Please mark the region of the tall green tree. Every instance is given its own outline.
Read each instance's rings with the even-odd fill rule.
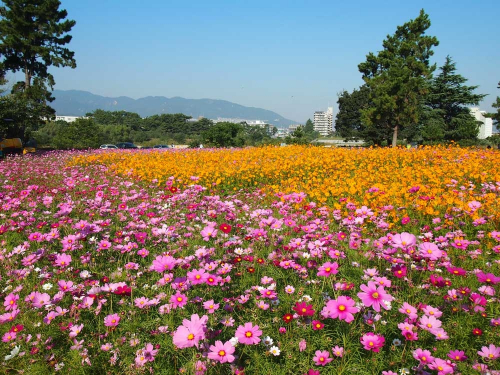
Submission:
[[[74,53],[65,47],[73,38],[68,34],[76,22],[72,20],[66,20],[67,14],[66,10],[60,10],[60,0],[3,0],[0,9],[0,72],[16,72],[20,71],[24,73],[24,80],[16,83],[14,87],[12,100],[19,102],[24,109],[25,115],[18,117],[23,118],[22,130],[36,129],[37,125],[48,118],[52,118],[55,112],[46,104],[54,99],[49,92],[55,84],[54,77],[47,71],[51,67],[76,67]]]
[[[314,124],[312,120],[310,119],[308,119],[303,129],[305,133],[310,133],[314,132]]]
[[[444,129],[444,138],[448,140],[477,139],[478,127],[476,120],[470,113],[466,105],[478,105],[486,95],[473,93],[479,86],[466,86],[467,79],[461,75],[456,73],[456,63],[447,55],[444,65],[439,68],[439,74],[432,79],[429,89],[429,93],[426,98],[426,104],[439,115],[443,119]]]
[[[370,90],[370,106],[362,111],[362,120],[368,126],[380,127],[392,130],[392,147],[396,146],[399,130],[404,127],[413,126],[418,123],[423,98],[427,92],[429,80],[435,67],[430,65],[429,60],[433,53],[432,48],[439,44],[436,37],[425,35],[426,30],[430,27],[431,23],[427,14],[422,9],[418,17],[398,27],[394,35],[389,35],[383,42],[383,50],[376,55],[370,52],[366,57],[366,61],[358,65],[358,69],[362,73],[364,81]]]
[[[204,141],[204,143],[215,147],[240,147],[245,144],[244,133],[244,126],[240,124],[231,123],[227,122],[220,122],[208,128],[209,129],[202,133],[202,137]]]
[[[338,98],[337,102],[339,109],[336,116],[335,125],[336,132],[341,136],[345,138],[359,137],[360,138],[366,136],[365,131],[366,127],[361,118],[361,110],[368,108],[370,103],[370,90],[366,85],[362,85],[359,89],[354,89],[351,94],[345,90],[338,94]],[[372,141],[379,144],[382,140],[386,139],[387,134],[381,134],[376,140],[370,139],[364,139],[367,141]]]

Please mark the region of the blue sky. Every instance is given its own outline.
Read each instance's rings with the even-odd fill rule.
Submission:
[[[344,89],[350,91],[363,83],[356,66],[364,60],[367,53],[381,49],[383,39],[400,25],[416,17],[423,7],[433,23],[427,34],[436,36],[440,42],[432,61],[441,66],[447,54],[455,60],[458,72],[469,79],[468,85],[479,85],[477,92],[490,94],[481,104],[482,109],[491,110],[491,104],[500,92],[496,87],[500,79],[500,22],[500,0],[462,1],[439,0],[414,2],[400,1],[288,1],[230,0],[226,1],[112,0],[61,0],[62,7],[68,10],[68,17],[77,21],[70,46],[75,53],[77,69],[53,69],[57,89],[80,89],[106,96],[127,96],[135,98],[153,96],[224,99],[244,105],[270,109],[288,118],[301,122],[313,116],[313,112],[336,104],[337,94]]]

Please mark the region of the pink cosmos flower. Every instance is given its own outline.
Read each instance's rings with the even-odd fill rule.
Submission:
[[[172,256],[162,256],[160,255],[155,258],[150,269],[150,270],[162,273],[167,270],[171,270],[174,268],[176,261]]]
[[[261,341],[260,336],[262,335],[262,331],[260,330],[258,325],[253,326],[251,322],[247,322],[242,326],[241,324],[237,329],[235,335],[238,339],[238,342],[243,344],[250,345],[258,344]]]
[[[385,343],[385,339],[382,335],[377,335],[371,332],[368,333],[363,335],[360,340],[362,345],[364,346],[364,349],[376,352],[379,352],[381,347],[383,347]]]
[[[229,340],[224,345],[221,341],[217,340],[214,345],[211,345],[209,349],[208,358],[216,361],[222,363],[229,363],[233,362],[235,358],[232,354],[234,353],[235,349]]]
[[[189,281],[190,281],[192,285],[203,284],[207,280],[208,274],[205,270],[206,269],[198,269],[200,270],[195,269],[195,270],[190,271],[187,273],[187,277]]]
[[[134,301],[135,306],[141,309],[145,308],[145,307],[149,306],[149,302],[148,298],[144,297],[139,297],[141,298],[136,298]]]
[[[72,281],[60,280],[59,279],[58,284],[59,290],[63,292],[63,293],[72,291],[73,289],[73,285],[74,285]]]
[[[392,296],[388,294],[382,286],[378,286],[375,282],[369,280],[368,285],[361,284],[360,289],[364,292],[360,292],[356,295],[362,300],[362,303],[367,307],[372,306],[375,311],[380,312],[381,305],[384,309],[388,310],[388,307],[382,302],[385,301],[389,302],[393,300]]]
[[[444,360],[439,358],[435,358],[434,360],[429,366],[430,369],[438,371],[438,375],[444,375],[453,373],[454,371],[453,367]]]
[[[32,300],[31,301],[33,306],[37,308],[40,308],[46,305],[50,302],[50,295],[49,295],[46,293],[44,293],[34,292],[34,295]]]
[[[175,294],[170,297],[170,301],[172,304],[174,308],[181,308],[185,306],[186,305],[188,300],[186,295],[182,293],[179,291],[178,290]]]
[[[4,303],[5,310],[8,311],[17,307],[17,300],[19,299],[19,295],[11,293],[10,294],[6,296]]]
[[[318,350],[315,352],[315,356],[313,358],[314,363],[319,366],[324,366],[334,360],[331,358],[329,358],[329,352],[327,351],[322,351]]]
[[[343,347],[336,346],[332,348],[332,353],[337,357],[343,357],[344,349]]]
[[[442,312],[440,310],[429,305],[428,305],[423,308],[423,310],[424,314],[430,317],[431,316],[437,318],[441,317],[442,316]]]
[[[299,351],[301,352],[305,350],[307,346],[307,343],[305,339],[302,339],[299,343]]]
[[[318,271],[317,276],[323,276],[327,277],[331,275],[334,275],[338,273],[338,267],[339,267],[337,262],[325,262],[323,265],[318,268]]]
[[[496,347],[495,345],[491,344],[487,347],[488,346],[483,346],[480,351],[477,352],[480,356],[488,360],[492,360],[496,359],[500,357],[500,347]]]
[[[204,308],[210,313],[214,313],[219,307],[220,305],[214,303],[214,300],[210,300],[203,303]]]
[[[432,261],[438,260],[442,255],[443,254],[441,250],[433,243],[427,242],[425,242],[419,245],[419,255],[424,258],[426,258]]]
[[[76,337],[81,331],[83,329],[84,325],[82,324],[78,325],[74,325],[70,328],[69,337],[72,338]]]
[[[207,241],[211,238],[215,238],[217,234],[218,230],[211,226],[206,226],[201,232],[201,234],[204,240]]]
[[[325,308],[329,318],[335,319],[344,320],[348,323],[352,322],[354,319],[354,314],[358,312],[358,310],[355,306],[355,302],[352,298],[345,296],[339,296],[338,298],[333,300],[329,300],[326,304]]]
[[[479,282],[483,283],[492,284],[494,285],[500,283],[500,277],[498,277],[491,273],[485,273],[481,271],[482,272],[477,273],[476,275]]]
[[[98,244],[98,251],[106,250],[111,248],[112,244],[107,240],[101,240]]]
[[[209,317],[205,315],[200,318],[196,313],[191,316],[191,320],[184,319],[182,325],[178,327],[173,336],[173,343],[176,347],[181,348],[185,348],[194,346],[198,347],[199,341],[205,339],[206,323]]]
[[[116,314],[112,314],[105,317],[104,321],[104,325],[108,327],[116,327],[119,323],[121,319],[119,315],[115,313]]]
[[[421,348],[417,348],[417,349],[413,351],[413,358],[414,358],[420,362],[420,363],[425,365],[430,363],[434,361],[435,358],[431,355],[430,351],[426,350],[422,350]]]
[[[58,254],[56,257],[55,261],[55,265],[56,265],[62,268],[68,267],[72,260],[71,256],[67,254]]]
[[[428,331],[441,327],[442,323],[441,321],[437,319],[433,316],[429,316],[423,315],[419,320],[419,327],[423,329]]]
[[[417,309],[411,305],[406,302],[404,302],[402,306],[398,311],[402,313],[407,315],[410,320],[413,320],[418,318]]]
[[[452,360],[457,361],[463,361],[467,359],[468,358],[463,351],[457,350],[453,350],[449,352],[447,356]]]
[[[404,233],[394,235],[392,238],[393,246],[399,248],[405,248],[416,245],[416,239],[415,235],[406,232],[402,232]]]

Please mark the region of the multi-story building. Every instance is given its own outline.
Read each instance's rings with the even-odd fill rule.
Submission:
[[[80,118],[85,118],[87,117],[79,116],[64,116],[56,115],[55,121],[64,121],[70,123],[75,121]]]
[[[329,133],[333,132],[333,107],[328,107],[327,112],[321,111],[316,111],[314,114],[314,130],[318,132],[323,136],[327,136]]]
[[[485,139],[491,136],[493,132],[493,120],[490,118],[485,117],[486,111],[482,111],[477,107],[473,107],[469,109],[471,114],[477,121],[481,122],[481,124],[479,130],[478,138],[481,139]]]

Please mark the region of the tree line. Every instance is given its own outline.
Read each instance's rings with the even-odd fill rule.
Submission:
[[[430,65],[430,57],[434,54],[433,50],[439,43],[436,37],[424,34],[431,24],[428,15],[422,10],[417,18],[397,27],[396,32],[383,40],[383,49],[377,54],[369,52],[365,61],[357,65],[365,84],[351,92],[345,90],[339,94],[338,100],[339,110],[336,116],[336,133],[344,138],[360,138],[371,144],[396,146],[399,140],[431,144],[453,141],[466,145],[472,144],[477,140],[479,124],[466,106],[479,104],[486,95],[474,93],[478,86],[466,86],[467,79],[456,72],[456,64],[451,57],[447,56],[437,75],[433,76],[437,64]],[[498,125],[500,109],[500,98],[498,98],[494,108],[499,108],[499,112],[490,115]]]
[[[192,117],[182,114],[164,114],[141,118],[138,114],[124,111],[112,111],[96,110],[70,123],[63,121],[48,122],[32,134],[37,141],[39,146],[61,149],[72,149],[95,148],[102,144],[114,144],[122,142],[130,142],[139,144],[143,146],[153,146],[157,144],[188,144],[193,147],[197,147],[201,144],[216,147],[231,147],[252,146],[272,143],[277,141],[272,139],[274,128],[269,126],[263,127],[249,125],[245,123],[236,124],[225,122],[214,124],[211,120],[204,118],[194,121],[188,121]]]

